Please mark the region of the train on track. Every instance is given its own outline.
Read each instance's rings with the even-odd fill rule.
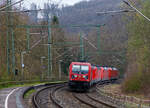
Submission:
[[[118,79],[119,75],[119,73],[117,69],[113,67],[104,67],[96,66],[86,62],[73,62],[70,64],[69,71],[69,82],[68,84],[71,89],[77,89],[84,90],[88,90],[90,87],[99,82],[104,82],[102,83],[109,82],[113,82]]]

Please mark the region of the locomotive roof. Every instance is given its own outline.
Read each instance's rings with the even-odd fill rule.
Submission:
[[[113,67],[104,66],[96,65],[92,65],[94,64],[90,65],[94,67],[96,66],[98,68],[102,68],[107,69],[111,68],[113,70],[117,70],[117,68]],[[70,64],[91,64],[88,62],[73,62]]]
[[[91,63],[85,62],[72,62],[72,64],[89,64]]]

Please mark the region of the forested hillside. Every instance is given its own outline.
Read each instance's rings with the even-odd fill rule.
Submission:
[[[32,11],[28,13],[18,14],[13,14],[13,16],[18,15],[12,19],[16,21],[20,21],[26,18],[25,22],[17,22],[19,23],[14,22],[13,24],[18,25],[26,24],[31,25],[47,25],[49,20],[51,25],[56,25],[52,22],[55,15],[58,19],[59,24],[59,28],[57,29],[52,28],[52,32],[51,33],[54,44],[57,42],[80,42],[80,33],[87,37],[93,45],[95,45],[98,49],[100,46],[100,50],[99,54],[97,49],[96,51],[88,42],[84,40],[84,45],[85,57],[86,61],[103,66],[112,66],[116,67],[120,70],[121,74],[125,72],[126,68],[126,57],[125,57],[127,45],[127,40],[128,38],[126,33],[126,29],[122,18],[124,14],[111,14],[98,16],[95,12],[104,11],[109,11],[121,9],[122,4],[121,0],[92,0],[80,2],[72,6],[62,6],[62,9],[56,4],[44,3],[44,9],[47,9],[41,12],[37,11]],[[41,57],[45,56],[47,59],[48,55],[47,46],[43,46],[40,44],[47,44],[47,40],[48,32],[46,28],[33,28],[29,29],[25,28],[23,29],[19,28],[21,29],[16,29],[15,40],[15,69],[19,69],[19,75],[21,75],[21,68],[20,57],[21,53],[27,49],[27,45],[28,41],[26,36],[28,32],[34,33],[34,35],[30,35],[30,45],[31,50],[23,55],[26,57],[25,62],[24,74],[26,77],[26,79],[32,79],[31,74],[38,79],[41,78],[41,74],[42,70],[46,71],[45,72],[45,77],[47,74],[47,69],[48,61],[43,62],[44,69],[41,69]],[[68,51],[66,55],[62,57],[58,57],[58,59],[52,59],[53,65],[53,74],[57,75],[58,67],[60,60],[64,60],[62,64],[62,68],[66,74],[69,64],[72,60],[76,61],[80,60],[81,53],[78,46],[73,46],[74,45],[66,46],[61,46],[62,50],[55,49],[60,45],[52,45],[53,50],[52,57],[55,58],[64,53],[62,52]],[[2,45],[1,48],[2,52],[0,52],[2,58],[1,60],[2,68],[0,74],[5,73],[7,77],[7,65],[2,63],[7,63],[7,59],[6,54],[8,49],[10,52],[10,73],[12,73],[12,58],[12,43],[13,41],[11,36],[9,40],[10,44],[10,51],[6,46],[7,38],[2,38],[2,34],[0,40]],[[62,25],[87,25],[90,24],[104,24],[106,25],[99,28],[87,27],[76,28],[72,28],[69,26],[66,28],[61,28]],[[1,28],[4,32],[8,29],[6,25],[7,25],[7,21],[0,21],[3,22],[5,26]],[[35,4],[31,4],[31,10],[35,10],[39,7]],[[6,13],[0,15],[5,17],[1,20],[6,19],[7,15]],[[23,42],[27,43],[22,45],[17,45],[18,42]],[[40,30],[41,35],[35,35],[37,33],[39,33]],[[59,40],[60,35],[63,41]],[[50,20],[49,18],[49,14],[51,15]],[[39,21],[39,16],[42,16]],[[20,38],[17,37],[21,34]],[[73,49],[68,48],[73,47]],[[6,32],[3,33],[6,35]],[[100,35],[100,40],[99,38]]]
[[[106,66],[114,66],[118,68],[121,72],[121,74],[126,71],[125,70],[127,64],[126,61],[125,52],[126,52],[128,36],[126,30],[125,24],[126,24],[123,19],[124,13],[118,14],[104,14],[99,16],[95,13],[98,12],[100,12],[118,10],[123,9],[123,2],[120,0],[92,0],[88,1],[85,1],[78,3],[73,6],[71,6],[63,7],[60,12],[62,14],[59,14],[60,23],[63,25],[79,25],[98,24],[105,24],[105,26],[101,26],[100,31],[100,43],[101,53],[103,53],[99,56],[95,54],[96,55],[91,55],[91,58],[93,58],[92,63],[101,65]],[[81,28],[77,31],[85,30],[84,31],[85,34],[89,33],[89,35],[87,37],[91,40],[93,40],[91,42],[97,46],[97,40],[98,32],[96,31],[94,31],[90,28],[88,28],[84,27],[86,28]],[[95,57],[96,56],[100,59],[96,59]],[[91,50],[91,47],[88,49]],[[71,28],[68,29],[72,30]],[[95,50],[92,51],[95,52]]]
[[[110,19],[111,21],[111,16],[109,15],[101,16],[97,16],[96,12],[103,11],[109,11],[116,10],[120,8],[122,2],[120,1],[122,0],[91,0],[89,1],[85,1],[78,3],[73,6],[62,7],[62,11],[61,9],[59,16],[60,14],[60,20],[61,24],[67,25],[72,24],[98,24],[109,23]]]
[[[26,76],[26,79],[32,79],[31,73],[34,79],[47,78],[48,74],[48,68],[51,62],[51,67],[53,71],[52,76],[58,76],[58,68],[61,67],[63,72],[67,75],[69,64],[73,61],[79,61],[81,58],[81,47],[84,46],[84,59],[92,64],[96,64],[102,66],[110,66],[118,68],[122,77],[126,76],[122,87],[124,91],[129,92],[133,92],[143,90],[148,93],[150,90],[147,85],[150,84],[150,72],[150,28],[149,23],[141,16],[135,12],[124,14],[126,13],[116,13],[97,15],[96,12],[103,12],[107,11],[120,10],[125,8],[129,9],[129,7],[123,4],[122,0],[89,0],[80,2],[72,6],[59,6],[59,4],[51,3],[44,3],[43,10],[35,11],[40,7],[33,3],[30,8],[32,11],[22,13],[13,12],[15,13],[1,12],[0,15],[0,72],[0,80],[18,80],[23,79],[21,73],[23,69],[21,66],[21,54],[26,51],[24,55],[26,59],[24,61],[25,65],[24,72],[24,76]],[[136,7],[148,17],[150,18],[150,1],[142,0],[133,0],[132,4]],[[44,25],[44,27],[34,28],[26,26],[22,28],[17,27],[17,25]],[[73,28],[69,25],[84,25],[84,26],[79,28]],[[85,25],[104,25],[99,27],[89,27],[85,26]],[[6,2],[0,2],[0,7],[6,6]],[[81,34],[88,39],[82,42]],[[13,7],[12,10],[16,11],[20,11],[20,9]],[[50,48],[52,48],[51,53],[51,59],[50,56]],[[15,72],[16,68],[18,71],[17,75]],[[49,39],[48,36],[51,36],[51,40]],[[73,43],[77,43],[76,47]],[[57,28],[53,27],[57,25]],[[7,73],[8,69],[10,71]],[[50,29],[48,25],[50,25]],[[93,45],[95,48],[94,50]]]
[[[128,46],[128,52],[127,56],[128,60],[128,64],[126,78],[125,82],[123,87],[125,91],[129,92],[133,92],[140,91],[145,94],[149,93],[150,89],[148,85],[150,85],[150,64],[150,23],[142,16],[136,13],[135,14],[131,14],[126,17],[130,17],[134,18],[132,20],[128,20],[129,22],[127,25],[128,33],[129,37]],[[150,1],[146,1],[142,2],[139,0],[136,2],[140,8],[139,9],[144,15],[150,18]]]

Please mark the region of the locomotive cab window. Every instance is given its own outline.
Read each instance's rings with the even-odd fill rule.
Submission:
[[[87,74],[89,70],[89,66],[83,65],[81,65],[81,73],[83,74]]]
[[[72,68],[72,72],[74,73],[78,73],[80,70],[80,65],[73,65]]]
[[[87,74],[89,70],[89,66],[85,65],[73,65],[72,67],[72,71],[73,73],[82,74]]]
[[[112,70],[118,70],[116,68],[112,68]]]

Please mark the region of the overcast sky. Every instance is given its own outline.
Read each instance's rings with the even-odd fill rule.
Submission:
[[[24,6],[28,8],[30,7],[31,3],[35,3],[42,8],[44,3],[49,1],[47,0],[24,0],[23,5]],[[60,2],[61,1],[61,4],[72,5],[78,2],[83,1],[83,0],[51,0],[55,2]]]

